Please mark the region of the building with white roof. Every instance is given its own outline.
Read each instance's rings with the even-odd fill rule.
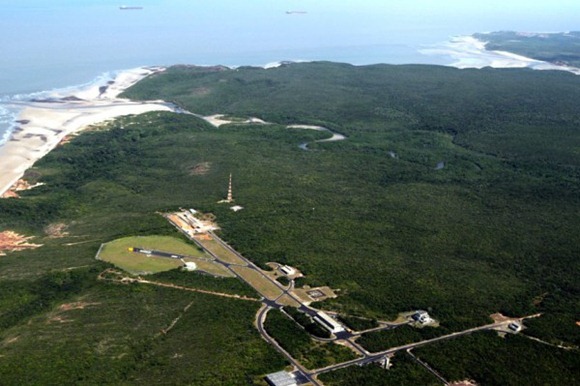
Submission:
[[[327,314],[321,311],[319,311],[313,319],[317,322],[323,327],[332,333],[337,333],[345,331],[344,327],[334,319]]]
[[[296,379],[289,373],[285,371],[280,371],[275,373],[269,374],[265,378],[268,384],[272,386],[297,386]]]

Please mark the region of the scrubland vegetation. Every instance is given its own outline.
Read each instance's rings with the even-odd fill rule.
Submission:
[[[138,84],[125,94],[132,98],[164,98],[196,113],[255,116],[278,124],[212,126],[193,116],[157,112],[119,119],[99,131],[87,132],[40,160],[28,177],[47,183],[14,199],[0,200],[0,228],[36,236],[43,248],[0,256],[0,379],[17,384],[100,382],[139,383],[146,379],[178,384],[245,384],[284,366],[284,360],[260,338],[252,324],[258,304],[139,285],[124,286],[96,281],[96,275],[108,266],[93,259],[101,243],[127,236],[178,234],[158,212],[189,206],[216,214],[223,238],[252,261],[262,265],[272,260],[298,267],[306,276],[300,283],[341,289],[338,298],[321,302],[320,307],[372,319],[394,319],[401,310],[426,309],[448,332],[490,322],[489,315],[498,311],[513,317],[542,312],[542,317],[532,320],[526,333],[556,344],[580,345],[578,262],[580,239],[580,125],[580,78],[564,73],[517,70],[463,70],[426,66],[353,66],[327,63],[291,64],[271,70],[247,68],[236,70],[177,67]],[[579,355],[519,337],[503,339],[493,335],[478,335],[438,344],[436,355],[428,346],[416,352],[449,378],[471,375],[484,384],[506,383],[550,384],[556,371],[570,384],[578,382]],[[390,383],[378,367],[352,368],[322,376],[332,384],[406,384],[430,384],[432,376],[403,356]],[[158,279],[242,294],[237,279],[191,278],[174,271],[157,274]],[[330,143],[311,143],[328,133],[284,128],[287,123],[319,124],[346,135],[348,140]],[[71,322],[46,322],[62,305],[78,301],[100,303],[71,314]],[[509,360],[478,361],[456,349],[460,341],[466,351],[486,353],[491,346]],[[233,174],[235,201],[245,209],[236,213],[217,201],[225,197],[229,173]],[[54,222],[67,223],[68,237],[46,238],[42,229]],[[535,362],[546,360],[533,377],[526,375],[533,357]],[[168,334],[157,335],[182,313],[182,318]],[[284,324],[272,311],[267,323]],[[307,152],[297,146],[311,141]]]

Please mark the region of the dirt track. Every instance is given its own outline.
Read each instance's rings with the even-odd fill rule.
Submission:
[[[103,280],[117,282],[125,284],[136,283],[154,285],[162,287],[171,288],[192,292],[196,292],[201,293],[230,298],[247,301],[260,302],[259,299],[244,296],[240,295],[230,294],[206,290],[182,286],[166,283],[151,281],[140,278],[134,278],[125,276],[120,272],[113,269],[107,269],[97,276],[99,280]],[[118,276],[115,278],[110,278],[105,276],[107,275]]]

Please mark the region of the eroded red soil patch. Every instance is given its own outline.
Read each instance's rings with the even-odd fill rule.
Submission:
[[[28,190],[44,184],[40,183],[39,183],[32,185],[24,179],[20,179],[5,192],[1,197],[2,198],[20,198],[20,195],[16,192]]]
[[[71,142],[71,140],[75,137],[71,135],[66,135],[68,136],[63,137],[61,141],[59,142],[57,146],[61,146]]]
[[[0,255],[5,255],[6,252],[26,250],[27,249],[33,249],[42,246],[42,244],[34,244],[27,242],[35,236],[25,237],[27,236],[20,235],[15,232],[11,231],[4,231],[0,233]]]

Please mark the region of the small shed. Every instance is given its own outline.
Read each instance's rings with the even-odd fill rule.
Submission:
[[[268,374],[265,379],[269,385],[274,386],[297,386],[297,382],[295,378],[289,373],[285,371],[279,371],[279,372]]]

